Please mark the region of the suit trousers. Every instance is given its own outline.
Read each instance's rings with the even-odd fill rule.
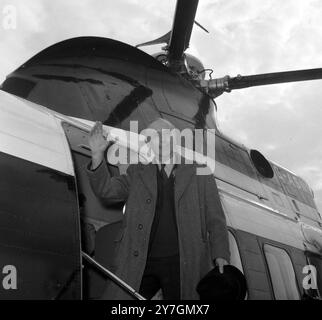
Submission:
[[[177,255],[168,257],[149,257],[147,260],[139,291],[140,294],[147,299],[151,299],[161,287],[162,291],[164,301],[165,300],[180,300],[180,258],[178,253]]]

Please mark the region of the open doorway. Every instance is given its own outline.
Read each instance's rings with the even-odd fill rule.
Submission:
[[[117,241],[117,235],[122,223],[124,204],[112,205],[108,205],[96,197],[91,188],[86,173],[86,168],[89,163],[91,158],[90,150],[88,146],[88,133],[84,130],[78,128],[68,123],[63,123],[62,125],[69,143],[74,165],[79,202],[81,233],[81,245],[83,251],[92,257],[106,268],[113,272],[115,271],[116,267],[113,262],[114,260],[114,252]],[[83,267],[83,299],[99,299],[104,291],[106,283],[106,277],[88,264],[84,262]],[[111,165],[110,169],[113,175],[119,175],[119,168]]]

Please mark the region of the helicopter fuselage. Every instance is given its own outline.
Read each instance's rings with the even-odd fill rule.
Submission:
[[[314,202],[313,192],[302,178],[268,160],[256,150],[252,150],[226,136],[218,130],[214,116],[216,107],[214,101],[185,78],[172,72],[152,57],[135,48],[113,40],[93,37],[81,37],[61,42],[39,53],[7,77],[0,92],[1,142],[0,146],[2,179],[1,187],[8,195],[2,200],[0,224],[5,232],[1,233],[0,246],[6,249],[1,254],[5,263],[16,265],[22,291],[0,291],[0,298],[64,298],[99,297],[104,279],[98,275],[86,275],[86,290],[81,284],[81,244],[80,220],[85,221],[94,226],[96,231],[97,259],[107,266],[113,266],[107,255],[112,256],[114,246],[106,244],[111,252],[100,250],[109,230],[114,230],[110,235],[116,234],[122,219],[123,205],[111,207],[99,201],[93,194],[84,173],[84,167],[91,159],[86,135],[95,121],[102,121],[104,125],[130,130],[130,121],[138,121],[139,131],[160,116],[172,122],[178,129],[193,128],[216,129],[216,178],[230,233],[232,263],[242,270],[248,280],[248,299],[279,299],[283,293],[276,291],[277,282],[271,269],[275,259],[285,258],[292,284],[284,290],[290,299],[299,299],[302,295],[303,268],[309,264],[316,264],[319,278],[322,272],[321,267],[321,217]],[[124,166],[110,166],[115,176],[125,171]],[[32,282],[35,260],[40,278]],[[306,229],[313,230],[313,239],[306,236]]]

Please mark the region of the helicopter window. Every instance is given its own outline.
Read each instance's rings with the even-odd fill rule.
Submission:
[[[250,152],[250,156],[253,163],[258,172],[264,177],[267,178],[273,178],[274,176],[274,172],[269,162],[268,161],[259,151],[255,150],[251,150]]]
[[[294,176],[296,175],[289,174],[289,178],[290,184],[286,187],[289,194],[296,198],[297,200],[307,204],[312,204],[312,200],[311,202],[310,199],[313,200],[313,198],[310,191],[308,190],[303,190],[301,185],[300,185],[298,177]]]
[[[124,129],[125,130],[130,130],[130,121],[138,121],[139,131],[143,130],[148,122],[147,119],[155,114],[159,115],[158,110],[154,106],[151,106],[150,96],[152,95],[152,90],[127,76],[110,72],[114,75],[102,75],[91,73],[89,77],[94,78],[102,83],[101,85],[89,85],[85,82],[78,83],[81,93],[84,97],[95,118],[101,120],[103,124]]]
[[[289,196],[293,197],[297,200],[312,207],[312,208],[316,208],[314,202],[312,194],[309,189],[306,185],[304,181],[287,171],[282,168],[278,167],[276,167],[276,171],[279,179],[285,188],[286,191]]]
[[[255,173],[251,165],[248,155],[246,151],[228,142],[216,134],[216,160],[223,164],[248,176],[255,179],[256,178]]]
[[[70,116],[71,116],[89,119],[89,110],[86,101],[82,95],[76,83],[69,82],[65,82],[57,80],[40,80],[35,88],[28,97],[28,100],[42,105],[48,107],[52,108],[56,111],[64,114]]]
[[[304,180],[299,177],[296,177],[299,185],[302,190],[307,193],[311,193],[310,194],[312,193],[310,188],[308,186]]]
[[[229,245],[230,249],[231,257],[230,263],[237,268],[244,274],[244,270],[243,268],[241,259],[237,242],[235,237],[231,231],[228,232],[229,238]],[[247,300],[248,292],[245,298],[245,299],[246,300]]]
[[[292,178],[292,175],[285,171],[280,170],[281,176],[284,182],[285,182],[285,186],[287,190],[288,194],[294,197],[297,197],[297,187],[296,187]]]
[[[237,268],[242,272],[244,273],[240,255],[237,243],[234,235],[230,231],[228,232],[229,236],[229,241],[231,256],[231,264]]]
[[[264,251],[268,267],[273,289],[274,295],[276,300],[299,300],[300,296],[296,282],[295,272],[289,255],[284,249],[278,248],[270,245],[264,244]]]
[[[177,77],[167,77],[162,84],[163,88],[163,92],[167,106],[163,103],[158,103],[158,106],[162,108],[162,111],[169,112],[192,119],[195,116],[199,109],[198,103],[200,98],[200,93],[193,89],[190,83]]]
[[[36,82],[21,78],[15,77],[10,77],[5,80],[1,87],[2,90],[20,97],[23,98],[27,98],[35,86]]]

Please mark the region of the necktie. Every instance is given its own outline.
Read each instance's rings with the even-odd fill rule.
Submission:
[[[160,172],[163,177],[167,177],[167,175],[165,171],[165,164],[161,164],[161,167]]]

